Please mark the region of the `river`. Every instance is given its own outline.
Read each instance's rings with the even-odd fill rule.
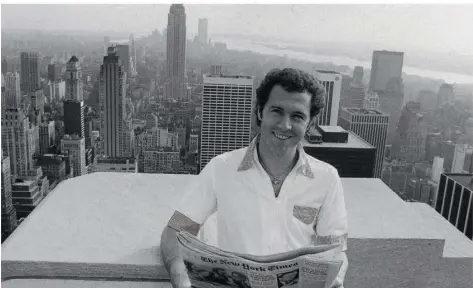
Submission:
[[[231,50],[246,51],[250,51],[267,55],[284,56],[295,59],[306,60],[317,63],[329,62],[339,66],[345,65],[353,68],[356,66],[361,66],[368,69],[371,69],[371,62],[363,61],[341,56],[333,56],[314,54],[297,51],[284,48],[272,48],[264,45],[262,42],[256,43],[250,40],[230,38],[216,37],[211,39],[214,41],[227,43],[227,49]],[[428,70],[409,66],[403,66],[403,72],[408,75],[414,75],[426,78],[441,79],[449,83],[473,84],[473,75],[467,75],[455,73]],[[280,43],[271,43],[267,42],[268,45],[277,45]]]

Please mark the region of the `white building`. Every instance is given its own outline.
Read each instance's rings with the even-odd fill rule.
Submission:
[[[472,145],[464,144],[456,144],[455,147],[452,166],[451,173],[463,173],[464,171],[464,166],[467,153],[468,154],[469,154],[473,153],[473,147]]]
[[[71,165],[73,169],[73,176],[76,177],[88,174],[87,173],[85,154],[85,139],[76,135],[68,136],[70,135],[65,135],[61,142],[61,153],[69,153],[71,161]]]
[[[202,170],[211,159],[219,154],[248,146],[250,142],[252,107],[252,103],[254,95],[254,78],[247,76],[204,75],[203,80],[202,114],[201,145],[200,161]]]
[[[363,103],[363,109],[368,110],[373,110],[379,109],[380,105],[379,101],[379,97],[377,93],[374,91],[370,91],[366,93],[365,96]]]
[[[144,173],[156,173],[171,172],[175,170],[179,170],[182,165],[178,151],[172,151],[172,149],[166,148],[158,148],[158,149],[143,151],[144,159]]]
[[[76,56],[72,56],[66,65],[66,77],[65,81],[66,91],[66,100],[72,100],[83,101],[83,82],[82,69],[80,65],[79,61]]]
[[[332,71],[319,70],[315,70],[314,75],[321,83],[324,86],[326,94],[325,97],[325,106],[318,116],[317,119],[317,125],[333,126],[337,125],[339,109],[340,101],[341,87],[342,77],[340,73]]]
[[[15,72],[8,72],[4,74],[4,80],[5,90],[5,97],[6,103],[2,103],[2,106],[5,105],[8,107],[15,108],[19,108],[21,101],[20,81],[20,77],[19,73]]]

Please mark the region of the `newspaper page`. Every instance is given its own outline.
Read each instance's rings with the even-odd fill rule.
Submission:
[[[342,263],[337,257],[341,248],[337,245],[327,245],[300,249],[292,252],[266,256],[238,255],[218,249],[204,243],[187,233],[179,233],[178,238],[182,256],[192,288],[214,288],[227,287],[250,288],[290,288],[303,287],[326,288],[330,287],[338,273]],[[291,254],[296,256],[291,258]]]

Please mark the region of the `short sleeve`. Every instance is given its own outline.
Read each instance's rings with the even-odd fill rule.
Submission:
[[[195,176],[195,178],[190,185],[191,189],[186,194],[182,200],[178,205],[173,215],[169,221],[168,226],[177,231],[186,231],[196,236],[201,226],[207,218],[215,212],[217,208],[217,199],[215,185],[216,160],[214,158],[207,164],[198,176]]]
[[[334,168],[334,170],[329,190],[314,226],[315,236],[315,245],[328,244],[333,244],[338,243],[342,244],[342,251],[347,251],[347,213],[344,198],[342,183],[337,171]]]

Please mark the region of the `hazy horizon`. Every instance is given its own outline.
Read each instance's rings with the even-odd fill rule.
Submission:
[[[473,38],[470,30],[473,25],[473,5],[269,5],[231,5],[185,4],[187,19],[187,34],[189,38],[197,33],[198,18],[209,18],[209,35],[220,34],[260,35],[264,37],[287,39],[292,38],[304,42],[324,41],[369,43],[374,46],[381,46],[388,50],[412,50],[439,53],[456,53],[466,55],[473,55]],[[30,30],[56,30],[132,32],[138,34],[148,33],[155,29],[162,30],[166,25],[170,4],[122,4],[118,5],[108,4],[30,4],[26,5],[2,4],[2,29],[9,30],[15,29]]]

